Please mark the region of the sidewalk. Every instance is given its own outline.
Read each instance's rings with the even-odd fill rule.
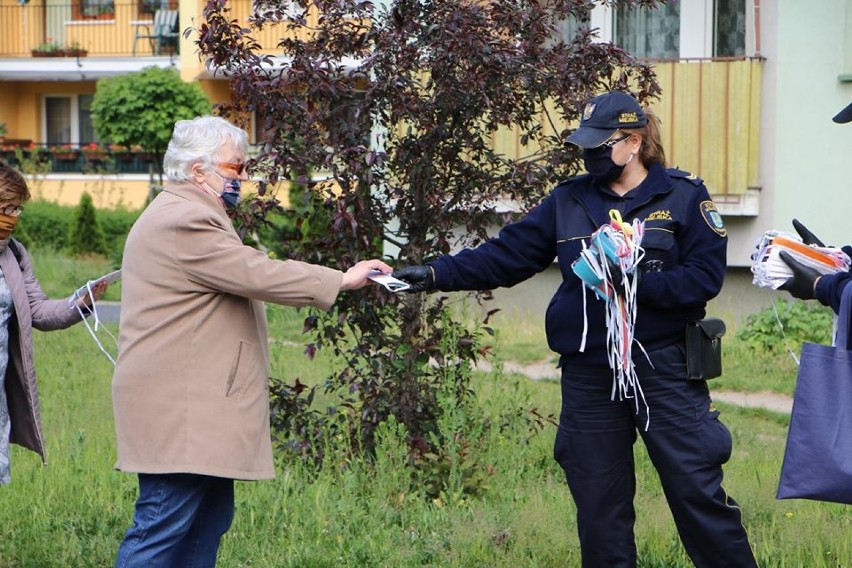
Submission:
[[[769,392],[750,393],[729,391],[713,391],[711,380],[711,396],[714,400],[743,407],[755,407],[764,408],[776,412],[790,414],[792,407],[792,398],[785,395]],[[502,364],[505,372],[525,375],[534,380],[547,380],[560,381],[560,376],[559,370],[555,368],[554,363],[548,361],[525,365],[509,361]],[[484,372],[492,371],[492,365],[486,361],[478,361],[477,369]]]

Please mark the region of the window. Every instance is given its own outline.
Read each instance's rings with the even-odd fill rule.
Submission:
[[[615,35],[614,42],[628,51],[636,57],[654,59],[675,59],[680,57],[680,2],[673,2],[656,9],[633,9],[626,7],[618,7],[615,12]]]
[[[107,19],[111,20],[115,18],[115,4],[114,0],[75,0],[73,4],[73,19],[78,20]]]
[[[746,28],[745,5],[745,0],[716,0],[714,30],[714,56],[720,57],[745,56],[745,32]]]
[[[93,95],[83,95],[47,96],[44,100],[44,123],[45,127],[44,140],[48,145],[65,144],[85,144],[99,141],[92,124],[91,117],[91,106]]]
[[[586,25],[595,30],[600,42],[612,42],[624,48],[637,57],[649,59],[671,59],[745,56],[751,18],[754,0],[676,0],[654,9],[614,6],[601,0],[596,0],[587,23],[572,18],[566,19],[560,27],[558,36],[568,42],[581,26]]]
[[[46,134],[45,141],[50,145],[72,143],[72,102],[70,97],[47,97],[45,100],[45,120]]]

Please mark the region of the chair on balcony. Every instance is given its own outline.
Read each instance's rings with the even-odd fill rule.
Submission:
[[[178,30],[178,10],[156,10],[152,23],[141,23],[136,25],[136,29],[132,54],[136,55],[137,42],[141,39],[148,39],[152,52],[156,55],[160,55],[163,47],[169,45],[173,45],[177,49],[179,33]]]

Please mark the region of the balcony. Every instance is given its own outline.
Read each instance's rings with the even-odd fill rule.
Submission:
[[[57,145],[36,144],[26,140],[6,140],[0,146],[0,160],[17,167],[28,173],[48,174],[54,173],[111,174],[134,173],[139,174],[147,174],[158,171],[155,154],[136,148],[127,148],[115,146],[65,144]]]
[[[156,42],[141,36],[152,34],[155,12],[159,9],[177,10],[177,1],[141,0],[136,2],[118,3],[111,0],[72,0],[68,3],[43,5],[32,2],[0,5],[0,58],[64,58],[105,57],[137,58],[157,56],[164,57],[173,57],[178,53],[180,41],[178,35],[173,35],[160,43],[160,49],[158,54]],[[49,59],[39,59],[46,63]]]

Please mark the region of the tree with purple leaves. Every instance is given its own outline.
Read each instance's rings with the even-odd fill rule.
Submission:
[[[566,128],[579,119],[578,111],[596,92],[629,89],[641,102],[660,93],[651,67],[613,44],[598,42],[588,20],[592,2],[585,0],[510,1],[402,0],[377,5],[365,0],[256,2],[248,29],[231,16],[226,1],[208,1],[198,30],[200,54],[231,80],[232,102],[219,110],[237,120],[254,113],[262,148],[251,164],[251,174],[271,184],[287,179],[303,185],[309,206],[301,209],[294,238],[278,245],[280,253],[306,261],[339,262],[342,269],[362,258],[384,253],[400,264],[416,265],[459,246],[474,246],[488,237],[487,229],[513,216],[495,209],[495,203],[512,202],[520,215],[539,202],[556,183],[580,171],[580,150],[565,144]],[[315,335],[307,351],[329,346],[348,362],[322,386],[341,397],[332,411],[311,407],[317,387],[273,381],[275,426],[283,446],[321,460],[320,439],[344,432],[354,448],[372,450],[376,427],[391,416],[406,426],[412,460],[425,465],[429,454],[441,462],[448,434],[476,443],[473,426],[454,434],[441,430],[448,380],[457,405],[470,404],[473,393],[469,383],[471,363],[488,352],[482,341],[489,319],[472,329],[445,315],[446,299],[415,294],[396,297],[376,287],[341,299],[333,313],[311,313],[305,325]],[[263,225],[270,208],[257,207],[239,220],[250,228]],[[270,28],[282,32],[277,54],[262,51],[258,36],[269,37]],[[560,39],[558,27],[569,20],[578,29],[569,40]],[[613,2],[649,9],[661,3],[655,0]],[[533,428],[544,420],[535,412],[524,413]],[[508,132],[517,145],[493,144]]]

